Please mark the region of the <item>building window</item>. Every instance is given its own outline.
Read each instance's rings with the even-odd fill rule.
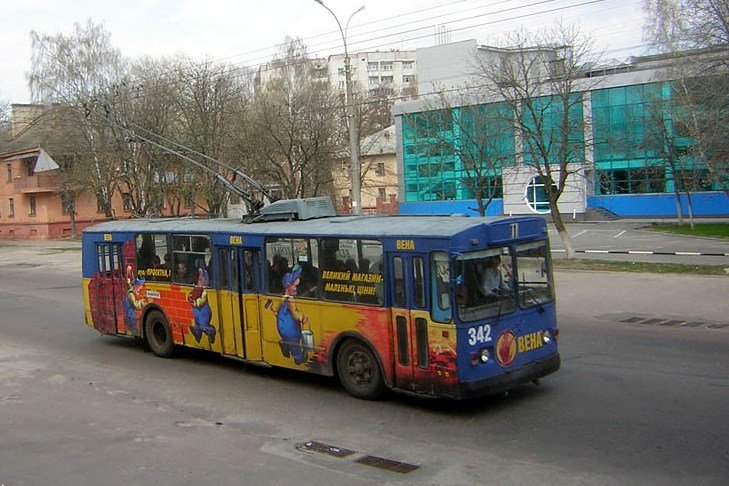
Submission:
[[[381,79],[381,83],[384,84],[393,84],[393,76],[382,76]]]
[[[380,65],[380,69],[383,71],[392,71],[393,69],[393,64],[390,60],[389,62],[381,62]]]
[[[14,217],[14,200],[13,198],[9,198],[9,212],[8,216],[10,217]]]
[[[412,75],[403,75],[402,78],[402,82],[406,84],[413,82],[412,81]]]
[[[27,176],[33,176],[34,174],[34,168],[36,161],[37,160],[31,159],[27,161],[26,166],[27,172]]]
[[[189,193],[185,195],[184,200],[184,204],[186,208],[194,208],[195,206],[195,194],[193,193]]]
[[[29,215],[34,216],[36,215],[36,197],[34,196],[30,196],[29,201]]]
[[[339,68],[338,69],[338,76],[345,76],[346,73],[345,68],[341,67]]]
[[[402,69],[404,70],[409,69],[413,69],[414,65],[414,62],[412,61],[403,61],[402,64]]]
[[[12,166],[9,162],[7,165],[7,182],[12,182]]]
[[[368,71],[372,72],[374,71],[378,71],[379,66],[377,62],[369,62],[368,65]]]
[[[378,188],[378,199],[382,200],[386,200],[386,189],[384,188]]]
[[[549,213],[550,209],[545,186],[544,178],[540,176],[537,176],[530,181],[526,188],[525,197],[527,204],[531,210],[539,214],[544,214]],[[553,183],[552,190],[556,192],[557,188]]]
[[[129,193],[121,193],[123,209],[125,211],[131,211],[132,207],[131,194]]]
[[[376,168],[376,175],[380,176],[384,176],[385,174],[385,164],[383,163],[377,163]]]
[[[379,77],[375,76],[371,76],[368,78],[368,82],[370,86],[375,86],[379,84]]]

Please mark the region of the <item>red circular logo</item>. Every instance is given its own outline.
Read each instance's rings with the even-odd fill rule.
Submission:
[[[509,329],[500,335],[496,343],[496,356],[499,363],[503,366],[507,366],[513,362],[517,353],[517,343],[514,335]]]

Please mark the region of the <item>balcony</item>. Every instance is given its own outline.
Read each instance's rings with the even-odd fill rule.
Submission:
[[[13,184],[15,192],[24,193],[36,193],[53,192],[58,189],[58,176],[55,174],[36,174],[31,176],[19,176],[14,179]]]

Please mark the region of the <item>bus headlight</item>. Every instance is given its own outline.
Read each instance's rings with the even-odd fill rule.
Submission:
[[[489,358],[489,353],[487,348],[485,348],[480,351],[479,358],[482,363],[484,363],[488,362]]]
[[[551,341],[550,332],[545,330],[542,336],[544,344],[549,344]]]

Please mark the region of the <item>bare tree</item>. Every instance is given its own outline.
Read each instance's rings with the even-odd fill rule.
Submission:
[[[175,71],[177,90],[174,104],[176,119],[173,129],[178,133],[169,136],[195,151],[221,161],[231,166],[241,166],[241,157],[235,142],[240,138],[237,134],[245,117],[248,103],[248,89],[232,67],[222,64],[214,64],[210,61],[196,62],[181,59]],[[229,196],[226,190],[211,173],[195,170],[194,186],[187,188],[193,192],[186,195],[195,194],[204,198],[207,206],[204,210],[212,217],[225,215],[227,201]],[[209,167],[215,172],[220,172],[221,168],[213,164]],[[234,174],[226,174],[227,179],[232,179]]]
[[[483,98],[501,100],[510,110],[511,121],[517,133],[517,162],[533,170],[543,184],[552,219],[565,247],[567,259],[575,257],[574,248],[559,211],[558,202],[573,177],[581,176],[585,163],[585,145],[583,113],[583,92],[589,90],[583,75],[584,66],[595,58],[590,39],[584,36],[574,27],[558,24],[553,27],[535,34],[524,31],[515,32],[503,38],[505,47],[495,52],[495,56],[475,58],[475,75],[483,81]]]
[[[682,106],[677,116],[696,142],[690,154],[699,160],[711,174],[714,181],[725,191],[729,191],[729,150],[726,141],[729,136],[729,106],[726,102],[726,94],[729,89],[729,79],[726,72],[729,67],[729,2],[725,0],[643,0],[646,14],[645,36],[657,51],[672,56],[671,76],[674,80],[675,102]]]
[[[680,112],[676,108],[676,104],[669,99],[656,96],[648,100],[646,116],[643,120],[645,129],[644,138],[644,150],[657,156],[652,164],[643,170],[657,169],[664,177],[670,178],[675,199],[679,226],[684,223],[683,207],[681,199],[682,192],[686,196],[688,214],[691,228],[694,229],[693,209],[691,193],[698,183],[697,172],[692,166],[692,161],[687,155],[689,147],[682,143],[681,134],[676,131],[676,121],[680,116]]]
[[[134,135],[137,128],[163,135],[167,132],[174,121],[174,112],[172,106],[174,99],[174,78],[169,71],[173,68],[173,62],[163,59],[144,58],[130,63],[128,73],[119,86],[106,93],[106,108],[120,160],[119,171],[115,186],[116,190],[125,195],[126,201],[132,214],[139,217],[158,216],[163,213],[168,187],[166,183],[167,170],[165,165],[171,157],[154,146],[145,143]]]
[[[415,122],[417,139],[427,140],[432,156],[439,156],[441,160],[437,167],[424,166],[428,172],[452,171],[458,173],[460,182],[476,200],[478,216],[484,216],[494,198],[501,197],[503,188],[501,173],[503,166],[513,165],[515,159],[513,139],[513,117],[509,106],[503,103],[473,104],[477,97],[477,89],[465,86],[458,94],[441,92],[436,100],[426,101],[426,110],[413,116],[420,119]]]
[[[99,205],[107,217],[113,216],[111,201],[118,176],[119,160],[113,132],[105,116],[105,94],[120,81],[125,68],[125,62],[120,52],[111,45],[110,35],[102,25],[97,25],[89,20],[86,25],[76,24],[72,34],[48,34],[31,31],[32,52],[31,69],[27,77],[34,101],[45,103],[59,103],[68,109],[68,115],[73,117],[72,127],[81,135],[73,163],[84,165],[87,185],[97,194]]]
[[[11,121],[11,112],[9,103],[5,99],[0,98],[0,144],[2,144],[8,139],[10,135]],[[0,145],[0,150],[2,147]]]
[[[315,81],[309,74],[310,62],[302,41],[288,38],[271,67],[277,71],[274,77],[257,93],[251,118],[252,128],[251,134],[255,139],[257,147],[254,155],[261,174],[270,182],[280,187],[285,198],[291,198],[330,194],[333,180],[331,164],[346,133],[339,121],[340,108],[336,96],[327,84]]]

